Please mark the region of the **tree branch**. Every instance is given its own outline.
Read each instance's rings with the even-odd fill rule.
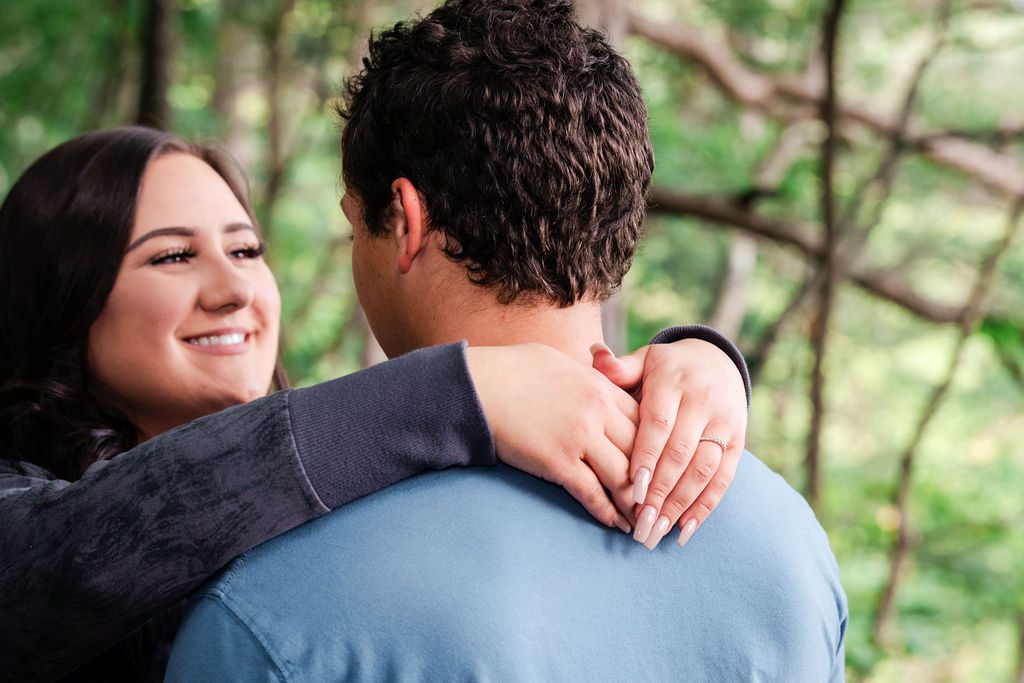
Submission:
[[[719,290],[714,313],[711,317],[711,325],[733,339],[738,336],[748,305],[750,285],[757,260],[758,242],[749,235],[735,234],[729,249],[729,262]],[[811,139],[808,125],[801,123],[786,128],[781,134],[775,147],[760,163],[754,178],[753,187],[734,200],[741,209],[752,210],[759,199],[776,195],[787,172],[804,151]],[[761,345],[763,352],[771,349]]]
[[[813,77],[771,77],[752,71],[735,56],[725,40],[704,29],[652,21],[631,10],[629,18],[630,32],[669,52],[695,63],[705,70],[719,89],[732,99],[746,106],[764,111],[773,117],[785,119],[810,118],[821,108],[824,95]],[[909,125],[909,138],[919,141],[913,147],[938,164],[965,174],[994,192],[1012,197],[1024,194],[1024,167],[1014,159],[967,139],[949,135],[929,135]],[[899,131],[898,121],[862,106],[847,102],[837,109],[837,118],[842,122],[856,123],[880,135],[891,137]]]
[[[687,194],[654,187],[649,196],[649,214],[654,215],[677,215],[695,217],[711,223],[737,228],[764,239],[794,248],[807,258],[820,259],[823,247],[822,240],[805,225],[768,218],[739,208],[729,200]],[[947,324],[959,322],[964,314],[964,307],[935,301],[918,294],[896,272],[871,268],[855,262],[847,266],[845,276],[857,286],[871,294],[895,304],[923,319],[934,323]]]
[[[918,63],[911,77],[897,118],[895,134],[888,138],[885,152],[875,172],[854,192],[847,205],[842,222],[844,227],[855,232],[856,251],[860,250],[880,221],[895,182],[898,162],[907,148],[906,142],[913,112],[920,94],[920,86],[927,71],[947,42],[948,30],[952,9],[952,0],[944,0],[937,11],[935,36],[931,46]],[[878,196],[871,213],[871,218],[862,225],[857,227],[856,220],[860,207],[865,204],[866,194],[876,187]]]
[[[1020,139],[1024,139],[1024,123],[1018,122],[1012,122],[993,128],[954,128],[932,132],[904,139],[904,143],[908,148],[921,149],[927,144],[947,138],[954,138],[981,143],[989,146],[998,147]]]
[[[759,341],[756,348],[747,355],[751,383],[757,386],[768,358],[782,330],[794,314],[799,311],[811,292],[820,288],[822,272],[816,268],[803,280],[785,308],[776,318]]]
[[[909,505],[914,461],[925,432],[951,387],[962,358],[967,341],[982,319],[984,305],[993,284],[1000,260],[1009,250],[1021,227],[1021,215],[1024,210],[1024,196],[1015,201],[1010,211],[1003,236],[992,249],[979,268],[977,278],[959,325],[959,334],[942,380],[933,390],[922,412],[908,444],[901,455],[894,503],[898,512],[899,523],[891,557],[887,583],[878,601],[873,630],[873,639],[880,647],[889,647],[891,643],[891,620],[897,592],[904,575],[905,564],[912,548],[912,532],[909,517]]]

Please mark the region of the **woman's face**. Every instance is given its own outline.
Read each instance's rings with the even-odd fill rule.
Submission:
[[[270,385],[276,360],[281,302],[274,278],[262,256],[262,245],[244,209],[222,177],[204,161],[186,153],[169,153],[151,161],[142,178],[132,234],[115,283],[105,307],[89,331],[88,366],[99,396],[132,418],[147,438],[204,415],[266,395]]]

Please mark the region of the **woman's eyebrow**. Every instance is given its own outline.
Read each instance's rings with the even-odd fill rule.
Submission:
[[[255,229],[252,225],[245,223],[230,223],[225,226],[222,231],[224,234],[247,230],[256,233]]]
[[[174,235],[179,236],[194,237],[196,233],[195,229],[184,227],[165,227],[153,230],[143,235],[129,245],[126,250],[126,253],[130,252],[146,241],[153,238],[168,235]]]
[[[130,252],[135,249],[147,240],[157,237],[169,235],[191,237],[195,237],[197,233],[195,229],[178,226],[155,229],[143,235],[129,245],[126,250],[126,253]],[[222,231],[225,234],[247,230],[255,233],[256,231],[252,225],[245,223],[230,223],[225,226]]]

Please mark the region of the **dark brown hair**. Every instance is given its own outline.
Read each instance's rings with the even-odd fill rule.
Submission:
[[[365,221],[371,234],[381,234],[394,179],[405,176],[423,193],[431,226],[445,234],[445,251],[451,259],[465,263],[473,282],[495,287],[503,304],[525,295],[568,306],[588,296],[603,300],[618,287],[631,262],[645,211],[644,198],[654,165],[647,127],[647,113],[638,85],[625,59],[612,50],[602,35],[575,22],[569,0],[451,0],[416,22],[399,23],[372,39],[362,70],[350,79],[337,113],[346,121],[342,136],[344,181],[363,203]]]
[[[251,218],[246,181],[235,165],[215,151],[149,128],[126,127],[83,134],[54,148],[35,161],[14,184],[0,209],[0,458],[33,462],[68,480],[76,480],[89,465],[135,446],[140,435],[132,421],[92,397],[86,363],[88,331],[111,294],[133,226],[137,193],[147,164],[155,157],[173,151],[189,153],[205,161],[222,176]]]

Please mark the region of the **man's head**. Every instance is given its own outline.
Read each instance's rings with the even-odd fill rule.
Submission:
[[[513,303],[565,307],[584,301],[603,301],[617,288],[630,265],[644,213],[644,197],[654,167],[645,106],[630,67],[598,33],[575,23],[569,0],[451,0],[419,21],[401,23],[373,38],[363,70],[350,80],[339,114],[347,120],[342,139],[346,207],[355,229],[354,271],[360,295],[378,337],[386,337],[378,327],[411,322],[400,320],[403,294],[397,278],[413,269],[419,251],[434,249],[449,263],[459,264],[457,286],[487,287],[496,305]],[[390,258],[396,247],[406,252],[406,263]],[[410,207],[420,212],[420,219],[409,220]],[[409,230],[419,220],[422,236]]]

